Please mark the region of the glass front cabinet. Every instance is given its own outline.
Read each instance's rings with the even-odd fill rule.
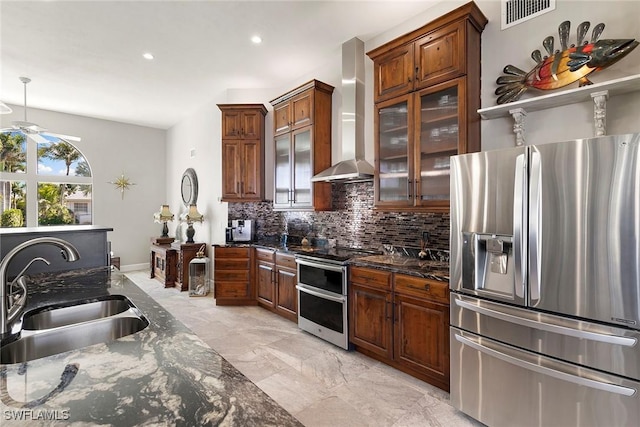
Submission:
[[[313,175],[312,170],[312,135],[311,128],[307,127],[275,137],[275,189],[274,208],[306,208],[312,206],[312,184],[310,180]]]
[[[480,107],[480,36],[488,20],[474,3],[470,2],[423,26],[367,53],[374,63],[375,141],[375,208],[385,210],[445,212],[449,210],[450,156],[480,150],[480,119],[477,111]]]
[[[466,152],[465,140],[459,136],[465,134],[466,121],[459,119],[463,116],[464,102],[460,102],[460,94],[465,92],[465,77],[376,104],[377,135],[376,155],[375,203],[377,207],[431,208],[435,210],[448,210],[449,199],[450,156]]]
[[[313,80],[271,101],[274,108],[274,193],[273,206],[275,210],[297,210],[316,211],[331,209],[331,184],[326,182],[310,182],[313,176],[331,166],[331,119],[333,87],[317,80]]]

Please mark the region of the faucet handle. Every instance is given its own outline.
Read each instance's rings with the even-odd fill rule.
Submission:
[[[50,262],[46,259],[41,257],[37,257],[33,259],[20,271],[20,272],[14,279],[11,283],[10,285],[13,286],[17,280],[21,277],[32,264],[37,261],[41,261],[47,264],[48,265],[50,265]]]

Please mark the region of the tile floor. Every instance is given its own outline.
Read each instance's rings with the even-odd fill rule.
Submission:
[[[146,271],[125,272],[127,277],[143,289],[208,344],[305,425],[309,427],[370,426],[439,426],[450,427],[483,425],[454,409],[449,403],[448,393],[354,351],[348,352],[299,330],[295,324],[259,307],[216,307],[213,297],[188,297],[187,293],[172,289],[166,289]]]

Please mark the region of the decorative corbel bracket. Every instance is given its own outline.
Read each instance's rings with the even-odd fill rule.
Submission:
[[[606,89],[602,91],[590,93],[594,103],[594,116],[595,136],[602,136],[606,135],[606,106],[609,93]]]
[[[526,111],[522,108],[510,109],[509,112],[512,116],[514,120],[513,131],[515,135],[516,139],[516,146],[520,146],[524,145],[525,141],[525,125]]]

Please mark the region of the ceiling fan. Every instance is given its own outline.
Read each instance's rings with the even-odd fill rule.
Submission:
[[[30,136],[38,142],[51,142],[42,136],[51,136],[67,142],[70,141],[81,141],[81,137],[59,134],[50,132],[46,129],[41,127],[34,123],[27,121],[27,84],[32,80],[27,77],[19,77],[20,81],[24,84],[24,121],[13,121],[10,128],[0,129],[0,132],[7,132],[20,131],[25,134]]]

